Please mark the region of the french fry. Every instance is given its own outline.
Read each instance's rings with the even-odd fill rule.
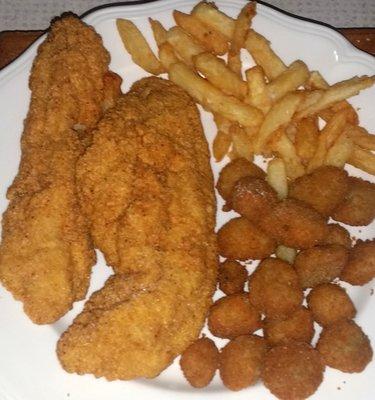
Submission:
[[[330,107],[337,103],[355,95],[357,95],[360,91],[370,87],[375,83],[375,77],[362,76],[364,77],[354,77],[350,79],[337,83],[331,86],[327,89],[319,100],[305,109],[298,112],[295,117],[297,119],[301,119],[307,117],[307,116],[316,114],[320,111]]]
[[[217,113],[232,121],[237,122],[241,125],[246,126],[255,126],[260,125],[263,117],[262,113],[254,107],[248,105],[231,96],[226,95],[206,80],[198,75],[183,63],[175,63],[170,66],[169,74],[170,80],[177,84],[190,94],[193,98],[205,108],[212,112]]]
[[[300,160],[297,154],[294,146],[290,139],[286,135],[284,130],[281,127],[275,134],[271,142],[271,147],[283,160],[285,165],[286,171],[288,178],[293,180],[305,174],[305,169]]]
[[[186,64],[190,66],[194,66],[193,57],[205,51],[204,47],[199,44],[188,34],[184,30],[177,26],[175,26],[168,30],[167,35],[167,41],[173,48],[177,54]]]
[[[326,125],[320,133],[319,137],[316,151],[314,155],[310,161],[307,168],[307,172],[310,172],[321,166],[325,164],[325,159],[328,151],[338,137],[343,131],[345,127],[346,123],[346,115],[345,111],[343,111],[334,115],[327,123]]]
[[[125,19],[117,19],[116,22],[117,28],[125,48],[131,56],[132,60],[138,65],[148,72],[152,74],[158,75],[166,71],[160,62],[155,56],[145,38],[133,22]]]
[[[297,154],[300,158],[303,164],[307,165],[314,155],[318,144],[319,131],[318,126],[318,117],[308,117],[297,122],[295,135],[294,142]]]
[[[295,249],[287,247],[283,245],[279,245],[276,249],[276,251],[275,253],[278,258],[291,264],[293,264],[296,256],[297,255],[297,251]]]
[[[267,174],[266,179],[268,183],[277,193],[279,199],[282,200],[286,198],[288,194],[288,186],[286,169],[285,164],[283,160],[279,158],[274,158],[268,163],[267,170]]]
[[[229,151],[232,144],[232,139],[231,135],[219,130],[216,135],[213,142],[213,153],[214,157],[217,162],[221,161],[224,157]]]
[[[211,28],[224,35],[228,39],[226,40],[231,40],[233,36],[235,27],[235,21],[231,18],[217,9],[213,4],[202,1],[195,6],[192,11],[192,15],[196,16],[198,18],[205,24]]]
[[[183,30],[187,32],[193,37],[208,51],[213,53],[217,55],[222,55],[228,52],[228,42],[226,37],[221,33],[217,31],[212,29],[203,23],[199,18],[194,15],[186,14],[175,10],[173,12],[173,16],[178,26],[180,26]]]
[[[167,41],[167,31],[159,21],[151,18],[149,18],[149,22],[152,30],[155,41],[158,47],[159,47],[164,43]]]
[[[308,78],[310,74],[308,69],[305,63],[300,60],[295,61],[284,71],[275,79],[268,84],[267,88],[269,96],[273,102],[277,101],[287,93],[291,91],[295,90],[302,86]]]
[[[375,150],[375,136],[374,134],[370,134],[365,128],[355,125],[347,124],[345,130],[345,131],[349,137],[353,140],[354,144],[367,150]]]
[[[291,92],[275,103],[265,117],[258,134],[255,140],[254,147],[254,151],[256,154],[260,154],[273,133],[280,127],[287,124],[292,118],[302,98],[298,92]]]
[[[297,111],[301,111],[306,109],[315,104],[321,99],[325,92],[324,90],[305,90],[300,92],[303,96],[303,99],[299,105]]]
[[[258,66],[255,66],[245,71],[248,89],[247,94],[245,98],[245,102],[261,110],[265,115],[271,107],[271,103],[266,86],[265,77],[262,67]]]
[[[179,60],[176,55],[172,46],[167,42],[160,44],[159,51],[159,58],[162,64],[167,71],[169,70],[170,66],[174,63],[179,62]]]
[[[369,151],[363,149],[356,145],[354,145],[352,154],[351,155],[348,161],[348,163],[370,174],[375,175],[375,154]]]
[[[339,135],[339,136],[330,148],[328,149],[325,161],[325,164],[328,165],[334,166],[339,168],[343,168],[350,157],[353,151],[353,143],[352,139],[347,136],[345,130]]]
[[[251,29],[250,29],[247,36],[245,43],[245,47],[249,52],[253,58],[256,63],[262,67],[266,75],[269,80],[273,80],[288,68],[286,66],[282,61],[271,48],[268,40],[258,33]]]
[[[223,60],[214,56],[212,53],[201,53],[193,58],[196,69],[204,75],[208,81],[228,95],[232,95],[240,99],[245,97],[247,90],[247,85],[239,76],[229,69]]]
[[[243,48],[249,28],[252,20],[256,13],[256,2],[250,2],[243,7],[235,21],[235,25],[234,30],[233,37],[231,41],[229,50],[228,55],[228,59],[227,63],[229,68],[238,75],[241,76],[242,67],[240,55],[241,48]]]
[[[253,153],[252,144],[249,137],[244,129],[237,124],[232,124],[230,128],[231,138],[232,136],[233,150],[237,156],[244,158],[250,161],[254,160],[253,159]]]

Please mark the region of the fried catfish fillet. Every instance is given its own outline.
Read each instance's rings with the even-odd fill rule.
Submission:
[[[75,166],[78,158],[91,140],[91,130],[106,109],[112,105],[119,94],[120,77],[108,71],[109,55],[103,46],[100,36],[91,28],[72,15],[67,15],[54,22],[46,39],[40,46],[32,68],[29,84],[31,91],[31,101],[21,141],[22,155],[18,173],[7,193],[9,205],[3,216],[2,239],[0,250],[0,280],[16,299],[23,302],[25,312],[33,322],[40,324],[53,323],[72,307],[72,303],[84,297],[88,287],[90,271],[95,261],[95,255],[87,227],[79,206],[75,184]]]
[[[190,97],[173,83],[157,78],[145,78],[135,84],[130,92],[121,98],[99,123],[94,135],[93,144],[77,164],[77,179],[81,202],[88,218],[95,243],[103,252],[116,273],[108,280],[103,288],[92,296],[81,313],[59,340],[57,351],[61,363],[68,372],[89,373],[109,379],[131,379],[139,377],[154,378],[164,369],[198,337],[204,322],[216,284],[217,262],[217,249],[214,231],[216,210],[208,147],[203,134],[197,109]]]

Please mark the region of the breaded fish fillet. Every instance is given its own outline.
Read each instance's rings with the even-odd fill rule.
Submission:
[[[117,106],[110,110],[99,124],[94,134],[93,144],[80,160],[77,169],[77,179],[81,202],[85,208],[96,246],[103,250],[109,263],[114,267],[116,274],[107,281],[104,288],[93,295],[73,324],[62,336],[57,347],[58,356],[64,368],[69,372],[90,373],[110,379],[131,379],[139,377],[155,377],[172,362],[174,358],[196,339],[203,325],[216,284],[217,252],[214,232],[215,220],[215,203],[212,174],[209,163],[209,151],[203,134],[197,109],[190,97],[171,82],[156,78],[145,78],[133,86],[132,90],[118,101]]]
[[[52,323],[66,313],[71,307],[73,302],[84,297],[88,286],[91,267],[95,261],[95,255],[84,218],[81,214],[75,188],[75,169],[76,161],[90,141],[90,131],[103,113],[104,109],[109,107],[119,95],[119,78],[114,74],[108,72],[109,54],[103,47],[101,38],[93,29],[72,16],[65,16],[53,24],[47,38],[39,48],[30,76],[31,101],[21,141],[22,153],[19,171],[7,194],[10,203],[3,217],[2,241],[0,249],[0,281],[16,298],[24,303],[24,309],[33,322],[40,324]]]

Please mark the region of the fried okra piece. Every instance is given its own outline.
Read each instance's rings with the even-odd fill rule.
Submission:
[[[364,226],[370,224],[375,217],[375,184],[369,182],[355,177],[349,177],[350,188],[343,202],[336,208],[332,214],[332,218],[340,222],[353,226]]]
[[[273,253],[276,247],[276,242],[259,228],[243,217],[233,219],[228,222],[219,230],[217,235],[219,254],[224,257],[230,259],[244,260],[251,259],[262,259],[267,257]]]
[[[340,278],[345,281],[353,285],[363,285],[371,281],[375,276],[375,239],[370,241],[358,241],[355,245],[350,252],[349,259],[342,272]]]
[[[235,294],[221,298],[214,303],[209,310],[208,319],[208,327],[212,334],[218,337],[231,339],[242,335],[249,334],[257,330],[261,327],[261,315],[250,302],[247,293],[243,293],[241,294]]]
[[[256,383],[260,376],[262,365],[267,349],[267,345],[265,339],[256,335],[247,335],[238,337],[231,341],[221,350],[220,357],[220,363],[219,372],[224,385],[229,389],[233,391],[238,391]]]
[[[192,343],[182,354],[180,360],[180,366],[185,377],[192,386],[198,388],[202,388],[208,385],[214,377],[215,373],[219,366],[219,352],[214,342],[210,338],[203,337]]]
[[[219,266],[218,278],[219,288],[227,295],[243,292],[245,283],[247,279],[248,275],[245,267],[239,263],[231,260],[227,260]]]
[[[349,181],[347,172],[345,170],[332,166],[324,166],[315,170],[311,173],[298,178],[292,182],[289,188],[289,197],[305,202],[317,211],[322,215],[327,217],[330,216],[333,211],[343,200],[349,189]]]
[[[287,199],[277,204],[273,209],[272,212],[267,215],[260,221],[259,225],[267,234],[275,239],[279,244],[296,249],[305,249],[324,242],[327,232],[327,225],[325,219],[316,211],[307,205],[299,201],[292,199]]]
[[[314,320],[322,326],[327,326],[344,319],[351,319],[355,317],[356,311],[354,304],[346,292],[345,289],[335,284],[328,283],[319,285],[312,289],[307,298],[308,306],[313,316]]]
[[[284,400],[298,400],[305,399],[313,394],[322,382],[325,368],[319,353],[307,343],[292,342],[287,344],[274,347],[267,352],[262,370],[261,377],[265,386],[277,397]]]
[[[291,341],[294,341],[310,343],[313,337],[314,333],[313,319],[309,310],[304,307],[298,309],[285,319],[267,319],[263,322],[264,336],[268,343],[272,346],[281,344],[285,344]]]
[[[328,232],[326,237],[324,241],[324,244],[334,244],[341,245],[349,249],[351,248],[352,243],[349,232],[343,227],[341,225],[334,223],[330,224],[328,224]]]
[[[369,339],[355,322],[350,320],[342,320],[323,329],[316,347],[322,356],[326,365],[344,372],[353,373],[357,373],[363,371],[372,359],[373,353]]]
[[[278,202],[277,192],[263,179],[246,176],[237,181],[231,195],[231,203],[233,210],[237,212],[244,217],[245,217],[250,221],[256,224],[266,215],[267,215]]]
[[[285,318],[294,312],[297,308],[301,306],[303,299],[303,292],[300,286],[297,274],[290,264],[277,258],[269,258],[262,261],[250,277],[249,280],[249,298],[251,303],[259,311],[265,314],[267,318]]]
[[[218,181],[216,187],[219,193],[225,200],[229,199],[235,184],[240,178],[247,176],[251,176],[259,178],[264,178],[266,175],[264,171],[259,167],[253,163],[249,161],[244,158],[239,158],[232,161],[225,166],[220,172]]]
[[[328,283],[340,276],[341,272],[348,261],[349,255],[349,250],[342,246],[338,245],[324,245],[322,246],[317,246],[301,251],[297,256],[294,263],[294,267],[298,275],[300,284],[304,288],[311,288],[323,283]]]

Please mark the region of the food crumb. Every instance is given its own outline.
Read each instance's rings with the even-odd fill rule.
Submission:
[[[371,297],[374,293],[374,289],[372,289],[374,288],[370,289],[370,295]]]
[[[341,387],[337,387],[337,390],[341,390]]]

